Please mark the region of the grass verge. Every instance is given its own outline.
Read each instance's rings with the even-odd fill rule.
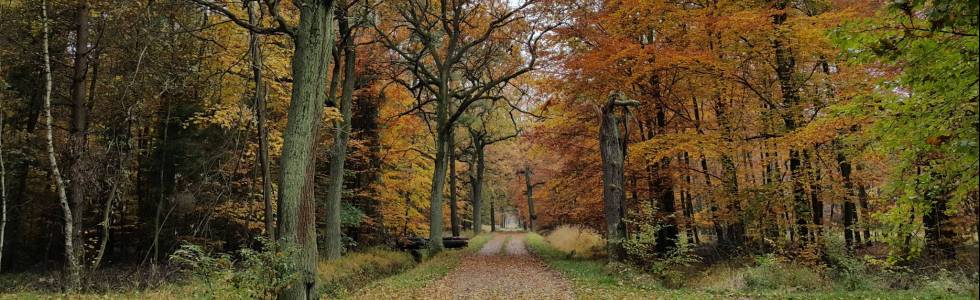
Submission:
[[[554,269],[562,274],[573,284],[576,297],[582,299],[652,299],[657,297],[655,281],[649,276],[635,272],[623,266],[618,271],[600,261],[573,257],[573,255],[560,251],[553,247],[541,236],[535,233],[528,233],[526,240],[529,249]]]
[[[376,280],[410,269],[415,263],[411,255],[405,252],[378,248],[367,251],[352,253],[332,261],[320,261],[318,268],[318,272],[321,282],[322,293],[325,297],[332,298],[344,297]]]
[[[445,276],[451,270],[458,266],[463,256],[477,252],[489,239],[491,234],[482,234],[471,238],[467,248],[460,250],[446,250],[426,259],[413,268],[408,270],[372,283],[361,289],[359,293],[349,296],[356,299],[396,299],[411,298],[414,293],[429,283]]]

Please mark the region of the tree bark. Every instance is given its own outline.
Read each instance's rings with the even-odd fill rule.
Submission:
[[[84,222],[84,214],[87,209],[87,203],[85,197],[86,178],[90,176],[85,174],[85,165],[83,161],[87,145],[88,108],[86,104],[87,94],[85,83],[87,79],[91,49],[89,43],[89,18],[90,12],[88,0],[79,0],[76,7],[75,24],[75,50],[73,71],[69,95],[72,109],[72,120],[70,128],[68,167],[70,171],[69,192],[73,216],[73,230],[70,235],[75,245],[75,256],[80,261],[84,260],[84,240],[82,233]]]
[[[329,260],[341,257],[343,249],[340,216],[342,195],[344,179],[345,162],[347,157],[347,149],[351,131],[352,101],[354,86],[356,79],[355,69],[356,63],[356,51],[353,39],[353,31],[350,26],[348,12],[344,8],[338,11],[338,25],[343,38],[341,47],[344,59],[344,67],[343,72],[344,76],[339,108],[342,119],[334,123],[334,143],[331,150],[331,159],[327,197],[326,236],[326,256]],[[343,8],[347,4],[341,3]]]
[[[434,169],[430,194],[430,212],[429,225],[430,233],[429,237],[430,241],[441,241],[443,237],[443,195],[445,191],[445,185],[447,169],[447,157],[446,153],[447,149],[448,131],[451,130],[452,123],[449,119],[449,102],[450,100],[448,83],[450,70],[444,69],[439,71],[441,80],[438,84],[436,99],[437,99],[436,118],[437,129],[435,139],[436,152]],[[443,248],[442,242],[429,242],[431,252],[436,253],[440,252]]]
[[[800,99],[797,88],[793,78],[795,65],[795,60],[790,50],[784,43],[782,37],[777,36],[772,43],[776,62],[775,67],[783,102],[782,103],[781,113],[784,123],[784,131],[789,132],[797,128],[796,111]],[[790,182],[794,206],[793,210],[796,220],[796,230],[799,236],[800,244],[805,244],[808,233],[808,222],[807,218],[811,213],[810,206],[806,201],[805,193],[802,183],[805,166],[801,163],[802,155],[798,149],[790,149],[789,170],[791,175]],[[774,7],[777,11],[773,16],[773,23],[778,29],[789,17],[785,10],[788,3],[787,0],[776,1]]]
[[[315,220],[315,201],[312,196],[312,169],[313,149],[315,137],[316,125],[322,116],[322,110],[325,98],[325,80],[331,55],[333,39],[333,1],[320,1],[308,0],[295,3],[300,11],[300,21],[293,37],[295,48],[292,63],[293,87],[287,118],[287,126],[283,135],[284,141],[281,160],[281,182],[279,192],[278,239],[281,246],[293,249],[292,259],[300,274],[299,282],[293,284],[279,293],[279,299],[316,299],[317,255]]]
[[[456,237],[460,236],[460,221],[457,203],[457,186],[456,169],[455,138],[454,130],[449,130],[448,146],[449,166],[449,196],[450,218],[452,236]]]
[[[529,217],[528,222],[528,230],[533,232],[535,229],[535,223],[537,216],[535,212],[533,198],[533,184],[531,183],[531,179],[532,171],[530,165],[525,165],[524,176],[526,188],[526,193]]]
[[[496,232],[496,226],[495,205],[494,197],[490,197],[490,214],[491,228],[491,232]]]
[[[624,158],[621,147],[618,126],[618,121],[615,115],[615,108],[620,106],[637,105],[637,101],[621,99],[623,95],[616,93],[611,93],[607,102],[601,109],[602,116],[599,135],[600,145],[600,151],[603,168],[603,198],[607,235],[607,250],[610,261],[623,261],[626,255],[623,243],[626,235],[622,212],[622,200],[625,196],[624,185]]]
[[[822,200],[820,199],[821,185],[820,187],[821,174],[815,161],[818,149],[814,148],[812,157],[808,157],[809,161],[808,166],[811,173],[810,185],[811,219],[811,223],[813,226],[813,240],[818,242],[821,237],[823,224],[823,213],[824,207]]]
[[[66,283],[65,287],[68,292],[75,292],[80,286],[80,265],[76,255],[74,239],[72,237],[74,223],[72,209],[66,191],[66,186],[58,166],[53,138],[53,124],[51,109],[51,99],[52,85],[51,66],[49,48],[49,41],[48,37],[49,33],[46,0],[42,0],[43,48],[45,84],[44,105],[46,130],[47,152],[52,171],[52,177],[54,178],[61,208],[65,219],[64,232],[64,252],[67,262]]]
[[[259,154],[258,159],[261,170],[262,186],[262,193],[264,208],[264,214],[265,232],[269,240],[275,240],[274,217],[271,195],[272,191],[272,183],[269,153],[268,128],[266,122],[266,89],[263,76],[263,55],[261,51],[259,36],[257,33],[250,31],[249,38],[251,61],[251,65],[255,87],[255,109],[257,113],[257,129],[259,136]],[[248,8],[249,24],[258,25],[259,4],[256,0],[247,2]]]
[[[657,220],[660,226],[656,234],[655,252],[664,257],[670,254],[676,247],[679,233],[676,215],[676,204],[672,179],[668,170],[670,162],[670,157],[665,157],[651,168],[655,173],[656,191],[651,191],[656,193],[657,197]],[[651,126],[650,139],[654,138],[656,134],[665,132],[666,126],[666,108],[658,104],[656,115],[656,126]],[[659,99],[661,97],[659,87],[654,91],[654,96]]]
[[[471,199],[472,203],[474,232],[478,234],[482,232],[482,218],[483,180],[485,169],[484,149],[480,143],[476,142],[474,144],[474,151],[475,161],[471,167],[473,167],[473,175],[471,178],[472,194]]]
[[[843,220],[845,244],[848,251],[853,251],[856,239],[859,240],[859,236],[855,234],[854,226],[857,220],[857,216],[856,207],[854,203],[854,197],[853,184],[851,180],[851,165],[842,152],[839,149],[836,158],[841,175],[845,192],[845,197],[843,201]]]
[[[5,233],[7,221],[7,204],[6,183],[5,179],[6,175],[6,170],[3,155],[3,143],[4,115],[2,103],[0,103],[0,272],[2,272],[2,261],[5,242]]]

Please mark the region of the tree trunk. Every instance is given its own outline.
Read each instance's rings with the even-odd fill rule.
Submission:
[[[946,215],[947,203],[950,194],[943,185],[925,187],[923,193],[924,198],[930,206],[924,215],[922,219],[925,229],[926,249],[926,253],[932,253],[938,255],[944,259],[950,260],[955,258],[955,245],[949,241],[955,236],[948,223],[948,216]],[[930,171],[933,178],[938,178],[940,183],[944,181],[941,174]]]
[[[355,68],[356,64],[356,51],[353,39],[353,32],[350,26],[346,9],[340,9],[338,13],[338,26],[343,35],[342,45],[344,61],[344,78],[339,107],[342,119],[334,124],[334,143],[331,150],[331,159],[327,197],[326,236],[326,256],[329,260],[341,257],[343,249],[340,217],[341,205],[341,198],[343,189],[345,164],[351,128],[352,104],[353,91],[356,80]]]
[[[777,36],[772,43],[776,62],[775,67],[783,102],[781,114],[784,122],[784,132],[790,132],[796,129],[796,107],[800,99],[793,77],[795,65],[795,60],[791,52],[784,44],[782,38]],[[809,205],[806,201],[805,193],[802,184],[803,176],[805,172],[800,151],[796,149],[790,149],[789,169],[791,177],[790,182],[794,206],[793,210],[796,220],[796,229],[801,244],[805,244],[806,237],[809,236],[807,227],[808,223],[807,217],[811,213]],[[780,0],[773,6],[777,11],[773,16],[773,24],[779,28],[787,19],[789,15],[785,12],[788,0]]]
[[[496,226],[495,205],[494,197],[490,197],[490,214],[491,228],[491,232],[496,232]]]
[[[531,171],[530,165],[525,165],[524,176],[525,177],[526,193],[528,208],[529,217],[527,226],[528,230],[533,232],[535,229],[535,222],[537,216],[535,212],[533,200],[533,185],[531,181],[532,169]]]
[[[72,237],[74,223],[72,210],[66,192],[66,187],[59,169],[57,161],[53,138],[53,123],[51,111],[51,102],[52,82],[48,35],[49,34],[46,4],[46,0],[42,0],[43,47],[45,84],[44,105],[46,130],[47,152],[56,186],[60,204],[65,219],[64,232],[64,252],[67,262],[66,283],[65,287],[68,292],[75,292],[80,286],[80,265],[74,248],[75,244]]]
[[[810,181],[810,195],[811,207],[810,209],[812,213],[811,220],[811,224],[813,224],[813,240],[817,241],[821,238],[823,222],[823,214],[824,206],[820,197],[821,185],[820,187],[821,174],[815,162],[818,149],[814,149],[813,157],[808,157],[809,161],[808,166],[812,175]]]
[[[853,197],[855,193],[853,183],[851,180],[852,167],[842,151],[838,148],[836,158],[841,175],[845,192],[845,197],[843,200],[843,220],[845,244],[848,251],[853,251],[855,244],[855,240],[860,240],[860,236],[855,234],[854,226],[857,220],[857,215],[856,208]]]
[[[684,204],[685,211],[684,211],[688,237],[689,241],[693,241],[694,245],[700,244],[696,223],[694,221],[694,207],[692,199],[693,197],[691,187],[693,186],[690,171],[687,171],[684,177],[687,184],[686,192],[682,196],[682,200]],[[684,152],[682,158],[686,168],[690,169],[690,157],[688,152]]]
[[[6,183],[5,179],[6,175],[6,170],[3,155],[3,143],[4,115],[2,103],[0,103],[0,272],[2,272],[3,253],[5,242],[5,233],[7,221],[7,204]]]
[[[446,153],[447,149],[448,132],[453,127],[449,120],[448,112],[450,99],[448,81],[450,70],[440,70],[440,74],[439,78],[443,79],[438,86],[438,91],[436,97],[437,102],[436,115],[437,132],[435,138],[436,154],[430,194],[430,218],[429,222],[430,236],[430,241],[441,241],[443,237],[443,195],[445,188],[445,182],[447,170],[447,157]],[[439,253],[443,248],[442,242],[429,242],[430,250],[434,253]]]
[[[482,210],[483,188],[483,180],[485,169],[484,147],[478,142],[474,143],[475,167],[471,178],[472,194],[471,202],[472,200],[473,220],[474,232],[478,234],[482,232]]]
[[[666,256],[676,248],[679,233],[677,220],[675,215],[676,209],[674,192],[672,179],[669,173],[670,158],[665,157],[652,168],[656,173],[657,215],[660,226],[656,234],[655,251],[662,256]],[[656,134],[665,132],[666,124],[666,110],[662,105],[658,105],[656,115],[656,126],[654,126],[649,138],[654,138]],[[655,97],[660,98],[660,93],[659,88],[654,93]]]
[[[868,199],[868,195],[866,189],[863,184],[858,184],[858,203],[860,206],[859,221],[864,223],[862,225],[862,231],[863,235],[864,243],[871,243],[870,224],[870,220],[868,220],[871,215],[869,211]]]
[[[257,129],[259,136],[259,154],[258,159],[261,170],[262,186],[262,193],[264,208],[264,212],[265,232],[268,239],[275,240],[274,221],[274,217],[271,197],[272,187],[271,171],[269,155],[268,129],[266,123],[266,89],[263,77],[263,58],[258,34],[250,31],[250,41],[251,66],[253,73],[253,78],[255,85],[255,109],[257,113]],[[249,1],[247,7],[250,24],[257,25],[259,21],[258,18],[259,3],[256,1]]]
[[[84,220],[83,216],[86,210],[85,191],[86,181],[91,175],[85,175],[85,166],[83,161],[87,144],[87,119],[88,114],[86,102],[87,96],[85,83],[87,79],[91,49],[89,45],[89,5],[87,0],[79,0],[76,9],[75,24],[75,63],[73,67],[70,90],[70,99],[72,107],[72,120],[70,128],[68,167],[70,171],[69,192],[72,207],[73,223],[71,237],[75,246],[75,257],[80,261],[84,260],[84,239],[82,233]]]
[[[316,299],[316,282],[317,252],[315,222],[315,201],[310,193],[304,197],[305,192],[312,189],[312,169],[313,149],[317,120],[322,117],[322,111],[325,95],[325,77],[330,64],[328,59],[331,55],[333,39],[333,1],[315,1],[309,0],[296,3],[300,10],[300,20],[294,36],[295,51],[292,62],[293,87],[287,118],[287,126],[283,136],[284,141],[281,160],[281,182],[279,191],[278,238],[280,246],[294,249],[293,262],[300,273],[299,282],[293,284],[280,292],[279,299]]]
[[[603,199],[606,223],[608,256],[610,261],[621,261],[625,259],[625,249],[623,244],[626,235],[622,212],[622,200],[625,196],[624,185],[624,161],[618,129],[618,121],[615,115],[615,108],[619,106],[636,105],[636,101],[621,100],[622,96],[615,93],[611,93],[607,102],[602,108],[601,125],[599,134],[601,159],[603,167]]]
[[[460,221],[457,203],[457,189],[456,166],[455,143],[455,137],[454,130],[450,129],[448,133],[448,146],[447,144],[449,159],[449,195],[450,219],[452,236],[456,237],[460,236]]]

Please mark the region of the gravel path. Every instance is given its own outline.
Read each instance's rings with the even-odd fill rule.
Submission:
[[[521,233],[495,233],[493,237],[478,253],[464,257],[459,266],[443,278],[433,282],[420,292],[420,298],[431,299],[574,299],[570,284],[558,274],[550,269],[539,259],[529,254],[525,244],[525,235]]]

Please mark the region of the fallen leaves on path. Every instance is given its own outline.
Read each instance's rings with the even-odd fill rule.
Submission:
[[[452,271],[445,277],[432,283],[420,292],[419,298],[432,299],[574,299],[570,284],[558,274],[550,269],[539,259],[529,254],[525,247],[525,234],[495,234],[494,238],[485,245],[479,253],[465,257],[458,268]]]

